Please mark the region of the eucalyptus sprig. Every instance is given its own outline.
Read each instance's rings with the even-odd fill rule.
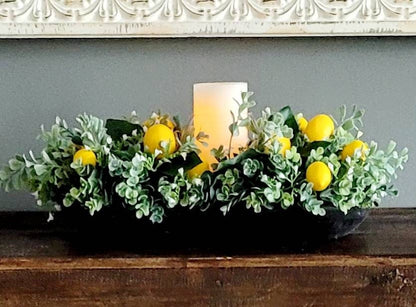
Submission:
[[[238,106],[238,111],[236,115],[233,111],[230,111],[232,118],[232,122],[229,127],[230,137],[228,147],[228,158],[232,157],[231,149],[232,151],[232,140],[234,136],[238,136],[240,128],[244,128],[248,125],[250,113],[250,109],[256,105],[256,102],[251,98],[254,93],[252,92],[243,92],[241,95],[241,104],[238,99],[234,99],[234,100]]]

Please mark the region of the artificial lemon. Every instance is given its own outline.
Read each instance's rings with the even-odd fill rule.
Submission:
[[[290,150],[291,146],[291,142],[289,138],[283,137],[279,137],[278,140],[282,146],[279,152],[281,154],[284,156],[285,156],[286,152],[286,150]]]
[[[353,157],[356,150],[361,149],[361,158],[364,162],[366,158],[365,155],[366,154],[365,152],[369,149],[367,144],[360,140],[354,140],[343,148],[341,155],[341,159],[344,160],[349,156],[349,157]]]
[[[192,178],[199,177],[206,171],[210,170],[210,167],[208,163],[203,161],[204,162],[202,162],[193,168],[191,169],[187,172],[188,176],[188,177],[192,179]]]
[[[286,150],[290,150],[291,146],[291,142],[289,138],[283,137],[276,137],[276,136],[271,139],[275,140],[277,139],[281,145],[282,145],[280,151],[278,152],[284,156],[285,156],[286,152]],[[265,153],[269,153],[270,152],[269,148],[266,147],[265,149]],[[266,142],[269,144],[270,141]]]
[[[161,145],[162,142],[167,142],[168,146],[166,154],[171,154],[175,151],[176,147],[176,141],[175,136],[173,132],[170,128],[165,125],[161,124],[156,124],[148,128],[144,136],[143,141],[144,146],[146,151],[154,154],[156,150],[164,151]],[[165,153],[159,155],[158,158],[162,158]]]
[[[334,123],[333,121],[328,115],[324,114],[319,114],[312,118],[307,125],[306,130],[305,128],[305,133],[310,141],[321,141],[326,139],[330,137],[334,132]]]
[[[176,127],[175,126],[173,122],[171,120],[167,119],[162,123],[164,124],[169,128],[172,130]]]
[[[326,189],[329,185],[330,184],[332,179],[332,175],[330,169],[325,163],[318,161],[309,165],[306,172],[306,180],[311,183],[313,184],[313,190],[316,191],[322,191]]]
[[[95,167],[96,165],[96,156],[94,152],[90,150],[84,149],[79,149],[74,155],[73,160],[74,162],[80,160],[81,160],[83,166],[84,165],[91,165]]]
[[[308,122],[304,117],[300,117],[297,121],[299,129],[302,133],[306,133],[305,132],[308,125]]]

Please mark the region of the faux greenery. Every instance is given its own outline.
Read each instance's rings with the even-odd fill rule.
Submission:
[[[243,206],[257,213],[264,211],[300,206],[313,215],[325,215],[327,206],[332,206],[345,213],[354,208],[370,208],[378,205],[386,195],[398,195],[391,183],[396,177],[396,170],[401,169],[408,158],[407,149],[397,152],[392,141],[385,150],[380,150],[375,142],[370,142],[363,159],[364,148],[359,149],[351,156],[341,160],[340,155],[344,147],[362,136],[361,131],[363,111],[354,107],[348,115],[346,107],[341,107],[339,117],[332,135],[325,140],[310,142],[299,126],[298,118],[288,106],[276,112],[267,107],[258,118],[245,112],[255,106],[251,93],[243,93],[238,114],[233,114],[234,119],[229,128],[230,142],[242,126],[249,130],[249,141],[246,147],[230,153],[230,146],[212,149],[218,163],[212,165],[213,171],[207,171],[199,176],[190,176],[188,171],[201,163],[197,144],[202,143],[207,136],[203,132],[195,133],[191,125],[182,126],[176,118],[155,113],[141,123],[136,113],[122,120],[110,119],[106,121],[87,115],[80,115],[77,119],[77,127],[71,128],[59,117],[49,131],[43,129],[39,138],[46,144],[40,154],[16,155],[0,172],[0,186],[7,191],[26,189],[34,193],[40,207],[53,211],[72,206],[82,206],[92,215],[109,206],[121,206],[132,211],[138,219],[147,218],[156,223],[162,222],[164,217],[179,206],[204,210],[221,210],[225,215],[236,206]],[[156,124],[163,124],[173,129],[177,145],[174,153],[161,156],[163,150],[148,154],[143,143],[143,137],[149,127]],[[332,177],[330,185],[322,191],[315,191],[312,183],[306,180],[307,167],[319,160],[329,167]],[[95,152],[96,165],[86,165],[73,157],[81,148]],[[282,144],[278,138],[290,139],[291,147],[282,152]]]

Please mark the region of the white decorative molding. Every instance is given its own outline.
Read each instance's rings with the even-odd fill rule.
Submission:
[[[152,37],[201,37],[212,36],[216,37],[229,36],[323,36],[348,35],[356,36],[365,35],[416,35],[416,0],[266,0],[86,0],[0,0],[0,37]]]

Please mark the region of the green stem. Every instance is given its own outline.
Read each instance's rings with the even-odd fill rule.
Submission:
[[[233,134],[232,132],[229,140],[228,151],[228,157],[229,159],[233,158],[231,156],[231,149]]]

